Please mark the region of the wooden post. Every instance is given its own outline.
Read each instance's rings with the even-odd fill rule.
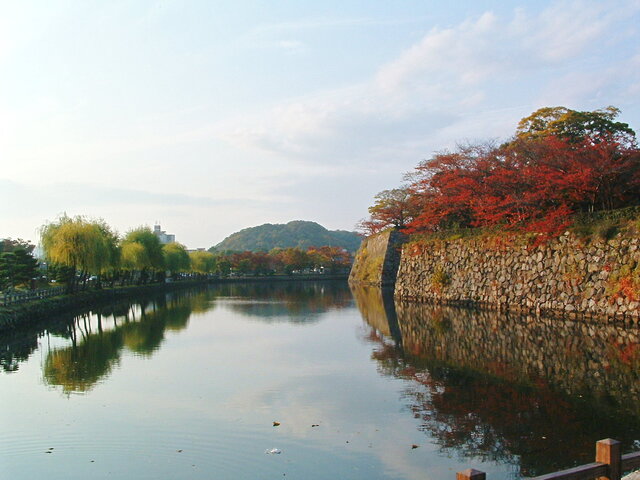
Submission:
[[[456,480],[486,480],[486,473],[484,472],[473,469],[470,468],[456,474]]]
[[[608,465],[608,471],[609,473],[607,477],[601,477],[597,480],[604,480],[608,478],[610,480],[620,480],[621,476],[621,443],[616,440],[608,438],[608,439],[601,440],[596,443],[596,462],[600,462]]]

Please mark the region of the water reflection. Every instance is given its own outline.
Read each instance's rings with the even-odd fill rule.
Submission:
[[[42,368],[45,384],[62,388],[63,393],[86,393],[106,378],[119,363],[124,350],[142,356],[150,356],[161,347],[167,332],[185,329],[193,315],[204,313],[220,306],[265,322],[286,321],[293,323],[316,322],[320,313],[352,305],[352,296],[345,282],[279,282],[275,283],[229,284],[159,294],[142,298],[134,302],[128,301],[105,304],[74,315],[64,315],[3,335],[0,340],[0,367],[8,373],[17,371],[21,363],[26,361],[38,347],[40,340],[54,337],[69,340],[62,346],[55,346],[47,350]]]
[[[211,460],[213,451],[243,466],[255,450],[262,460],[264,447],[283,446],[284,435],[296,432],[289,444],[309,448],[309,459],[326,462],[319,450],[330,451],[334,467],[336,438],[350,453],[340,458],[352,460],[360,438],[362,460],[375,453],[395,472],[427,467],[440,473],[459,464],[445,457],[459,457],[460,469],[472,466],[489,469],[508,464],[508,476],[533,475],[592,461],[594,441],[607,437],[620,438],[628,450],[640,436],[638,329],[428,306],[408,303],[394,304],[392,292],[375,289],[354,290],[356,304],[369,325],[364,327],[367,344],[358,343],[352,331],[360,323],[350,291],[341,283],[227,285],[156,295],[133,302],[115,303],[47,322],[47,331],[37,326],[2,338],[0,361],[8,380],[17,380],[13,373],[40,347],[40,364],[36,357],[25,369],[42,367],[42,377],[55,395],[38,385],[35,391],[13,395],[14,407],[45,393],[32,412],[59,400],[60,411],[65,413],[75,396],[92,391],[122,365],[132,367],[100,391],[121,401],[114,417],[100,417],[103,427],[124,418],[123,411],[136,420],[151,407],[145,396],[156,396],[156,389],[170,383],[175,392],[135,425],[163,426],[157,437],[170,443],[175,435],[200,439],[201,458]],[[139,378],[152,365],[126,361],[127,356],[152,357],[162,347],[164,355],[155,357],[158,378]],[[146,437],[135,448],[125,445],[113,462],[120,465],[122,453],[155,444]],[[422,474],[398,476],[370,466],[382,478],[422,478]],[[103,402],[103,395],[88,395],[75,405]],[[438,445],[440,456],[429,448],[411,449],[411,443]],[[121,429],[113,427],[113,445],[120,445]],[[166,419],[170,410],[175,429],[165,431]],[[235,444],[227,443],[235,431],[242,432]],[[274,418],[284,422],[277,430],[270,425]],[[179,334],[179,342],[168,342],[172,332]],[[95,429],[87,419],[79,428]],[[324,311],[326,321],[313,324]],[[296,323],[292,328],[274,322]],[[140,390],[130,395],[132,383]],[[245,444],[255,442],[249,454]],[[349,310],[335,316],[336,308]],[[476,465],[480,459],[494,464]],[[215,314],[198,316],[216,308]],[[202,382],[203,372],[212,376]],[[321,428],[310,426],[320,420]]]
[[[608,437],[620,438],[627,450],[637,448],[640,435],[640,417],[637,407],[640,396],[638,329],[611,324],[599,324],[559,319],[548,319],[401,302],[394,304],[392,296],[360,287],[353,292],[363,316],[371,327],[367,339],[375,346],[372,356],[377,362],[380,373],[405,380],[404,401],[414,417],[420,420],[420,426],[446,453],[512,464],[526,477],[592,461],[595,441]]]
[[[44,361],[43,376],[46,384],[61,387],[64,393],[84,393],[89,391],[109,375],[113,368],[119,364],[123,351],[127,350],[141,356],[149,356],[158,349],[164,340],[166,331],[178,331],[187,327],[192,311],[204,308],[202,301],[207,292],[188,291],[179,294],[158,296],[154,299],[135,303],[114,305],[104,308],[95,313],[84,313],[73,318],[67,325],[66,335],[71,341],[70,345],[49,350]]]
[[[15,372],[19,369],[20,363],[27,361],[38,345],[38,332],[13,331],[4,336],[0,345],[0,367],[3,371],[8,373]]]
[[[317,321],[318,315],[332,309],[340,309],[352,305],[352,296],[345,282],[303,282],[266,282],[243,284],[225,284],[218,286],[217,295],[227,300],[223,303],[234,311],[268,322],[286,321],[292,323],[307,323]]]
[[[114,364],[118,363],[123,345],[123,340],[121,332],[117,330],[113,332],[88,335],[79,345],[75,344],[71,347],[50,351],[47,355],[44,366],[44,377],[47,384],[61,386],[65,393],[89,391],[103,377],[111,372]]]

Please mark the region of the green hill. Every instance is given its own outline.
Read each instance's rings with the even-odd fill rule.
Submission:
[[[295,247],[306,249],[311,246],[335,246],[342,247],[351,252],[355,252],[360,245],[361,239],[356,233],[340,230],[330,231],[315,222],[305,221],[292,221],[286,224],[268,224],[244,229],[232,234],[210,250],[224,251],[228,250],[239,251],[269,251],[274,248],[278,247],[282,248]]]

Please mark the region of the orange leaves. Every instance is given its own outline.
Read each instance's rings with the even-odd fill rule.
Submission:
[[[636,149],[624,148],[613,140],[573,142],[553,136],[534,139],[520,139],[496,148],[464,148],[457,152],[437,155],[431,160],[423,163],[416,169],[420,178],[411,185],[411,191],[421,196],[422,208],[409,225],[410,232],[429,231],[454,227],[485,227],[497,225],[507,229],[540,233],[537,242],[562,234],[571,223],[571,215],[580,211],[604,210],[623,207],[636,202],[640,191],[640,158]]]
[[[621,296],[630,300],[631,301],[638,301],[638,292],[640,289],[640,285],[637,285],[633,278],[630,276],[625,276],[620,279],[618,283],[618,291],[614,297],[615,298]]]

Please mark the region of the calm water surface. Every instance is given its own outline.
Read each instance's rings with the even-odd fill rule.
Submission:
[[[592,460],[595,440],[607,437],[619,438],[627,451],[640,449],[640,363],[639,332],[635,328],[527,318],[409,304],[397,304],[377,289],[361,289],[351,292],[345,284],[325,283],[230,285],[165,294],[48,321],[44,327],[0,336],[1,448],[0,478],[245,479],[454,479],[455,472],[471,466],[488,472],[490,479],[509,479],[538,474]],[[276,447],[281,454],[264,453]]]

